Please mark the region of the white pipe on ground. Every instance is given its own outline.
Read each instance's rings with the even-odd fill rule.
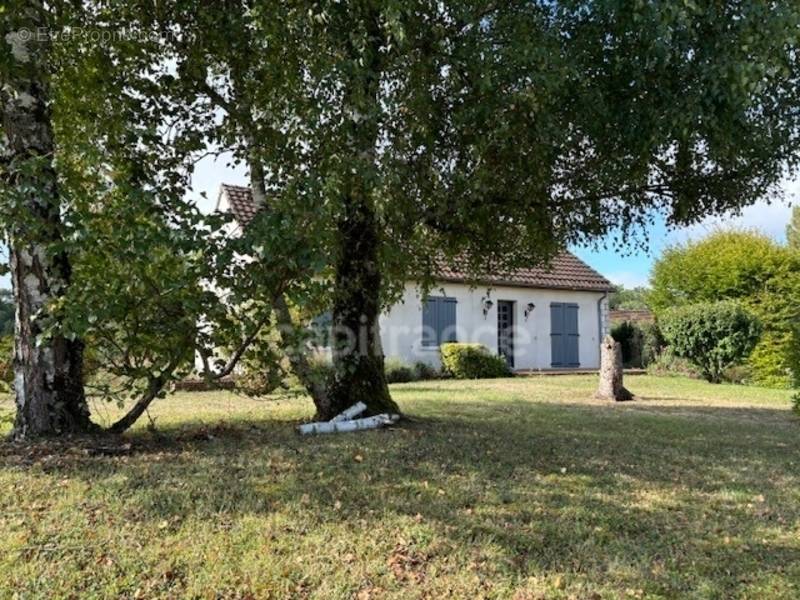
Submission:
[[[363,402],[359,402],[352,406],[341,413],[332,418],[329,422],[335,422],[348,421],[352,419],[358,415],[364,412],[368,407]]]
[[[347,432],[374,429],[396,423],[400,417],[396,414],[381,414],[376,416],[359,419],[343,421],[338,421],[318,422],[301,425],[297,428],[299,434],[303,435]]]

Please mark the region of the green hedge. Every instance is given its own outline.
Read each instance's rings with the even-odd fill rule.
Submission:
[[[711,303],[700,303],[668,310],[660,321],[662,333],[676,355],[687,359],[700,370],[703,377],[709,381],[717,383],[721,381],[726,370],[733,366],[742,364],[749,356],[758,342],[762,331],[761,324],[757,318],[738,303],[730,301]]]
[[[440,350],[443,372],[457,379],[474,379],[508,377],[512,374],[503,356],[492,355],[485,346],[475,343],[449,343],[441,345]]]
[[[791,388],[795,384],[798,371],[794,357],[796,353],[796,342],[792,333],[780,332],[766,332],[758,343],[748,359],[748,364],[751,368],[753,384],[776,388]]]

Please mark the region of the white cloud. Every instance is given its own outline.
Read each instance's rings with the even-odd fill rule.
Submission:
[[[800,179],[795,179],[786,182],[783,186],[784,196],[783,200],[774,201],[770,204],[765,200],[743,209],[741,215],[726,215],[710,217],[696,225],[671,231],[666,238],[668,243],[684,242],[690,239],[697,239],[720,227],[729,228],[745,228],[758,230],[779,241],[783,241],[785,237],[786,226],[790,219],[793,206],[800,206]]]

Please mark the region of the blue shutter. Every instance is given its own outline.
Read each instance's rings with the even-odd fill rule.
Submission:
[[[457,341],[456,330],[456,300],[453,298],[442,298],[440,301],[440,315],[438,335],[440,343],[454,342]]]
[[[567,304],[564,311],[565,315],[565,353],[564,360],[565,366],[572,367],[580,367],[579,352],[579,335],[578,304]]]
[[[433,297],[424,302],[423,307],[423,319],[422,346],[436,346],[438,337],[437,330],[437,310],[438,304]]]
[[[550,307],[551,315],[551,367],[560,367],[564,366],[564,305],[560,303],[552,303]]]
[[[447,342],[456,341],[456,306],[457,302],[455,298],[439,297],[433,297],[427,299],[423,305],[423,321],[422,346],[436,346]]]

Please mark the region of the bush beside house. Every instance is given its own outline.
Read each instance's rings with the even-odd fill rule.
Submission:
[[[623,321],[615,324],[611,330],[612,337],[622,346],[623,364],[626,368],[646,368],[659,357],[665,344],[658,326],[655,322],[645,322]]]
[[[441,345],[440,349],[443,372],[457,379],[475,379],[507,377],[512,374],[504,358],[493,354],[482,344],[472,343],[448,343]]]
[[[414,368],[398,358],[387,358],[385,361],[385,372],[388,383],[403,383],[415,381],[417,378]]]
[[[697,367],[704,378],[713,383],[722,382],[725,371],[745,361],[754,349],[761,335],[761,325],[757,318],[739,304],[731,301],[724,301],[713,303],[700,303],[677,308],[665,312],[661,324],[663,335],[676,355],[688,360]]]

